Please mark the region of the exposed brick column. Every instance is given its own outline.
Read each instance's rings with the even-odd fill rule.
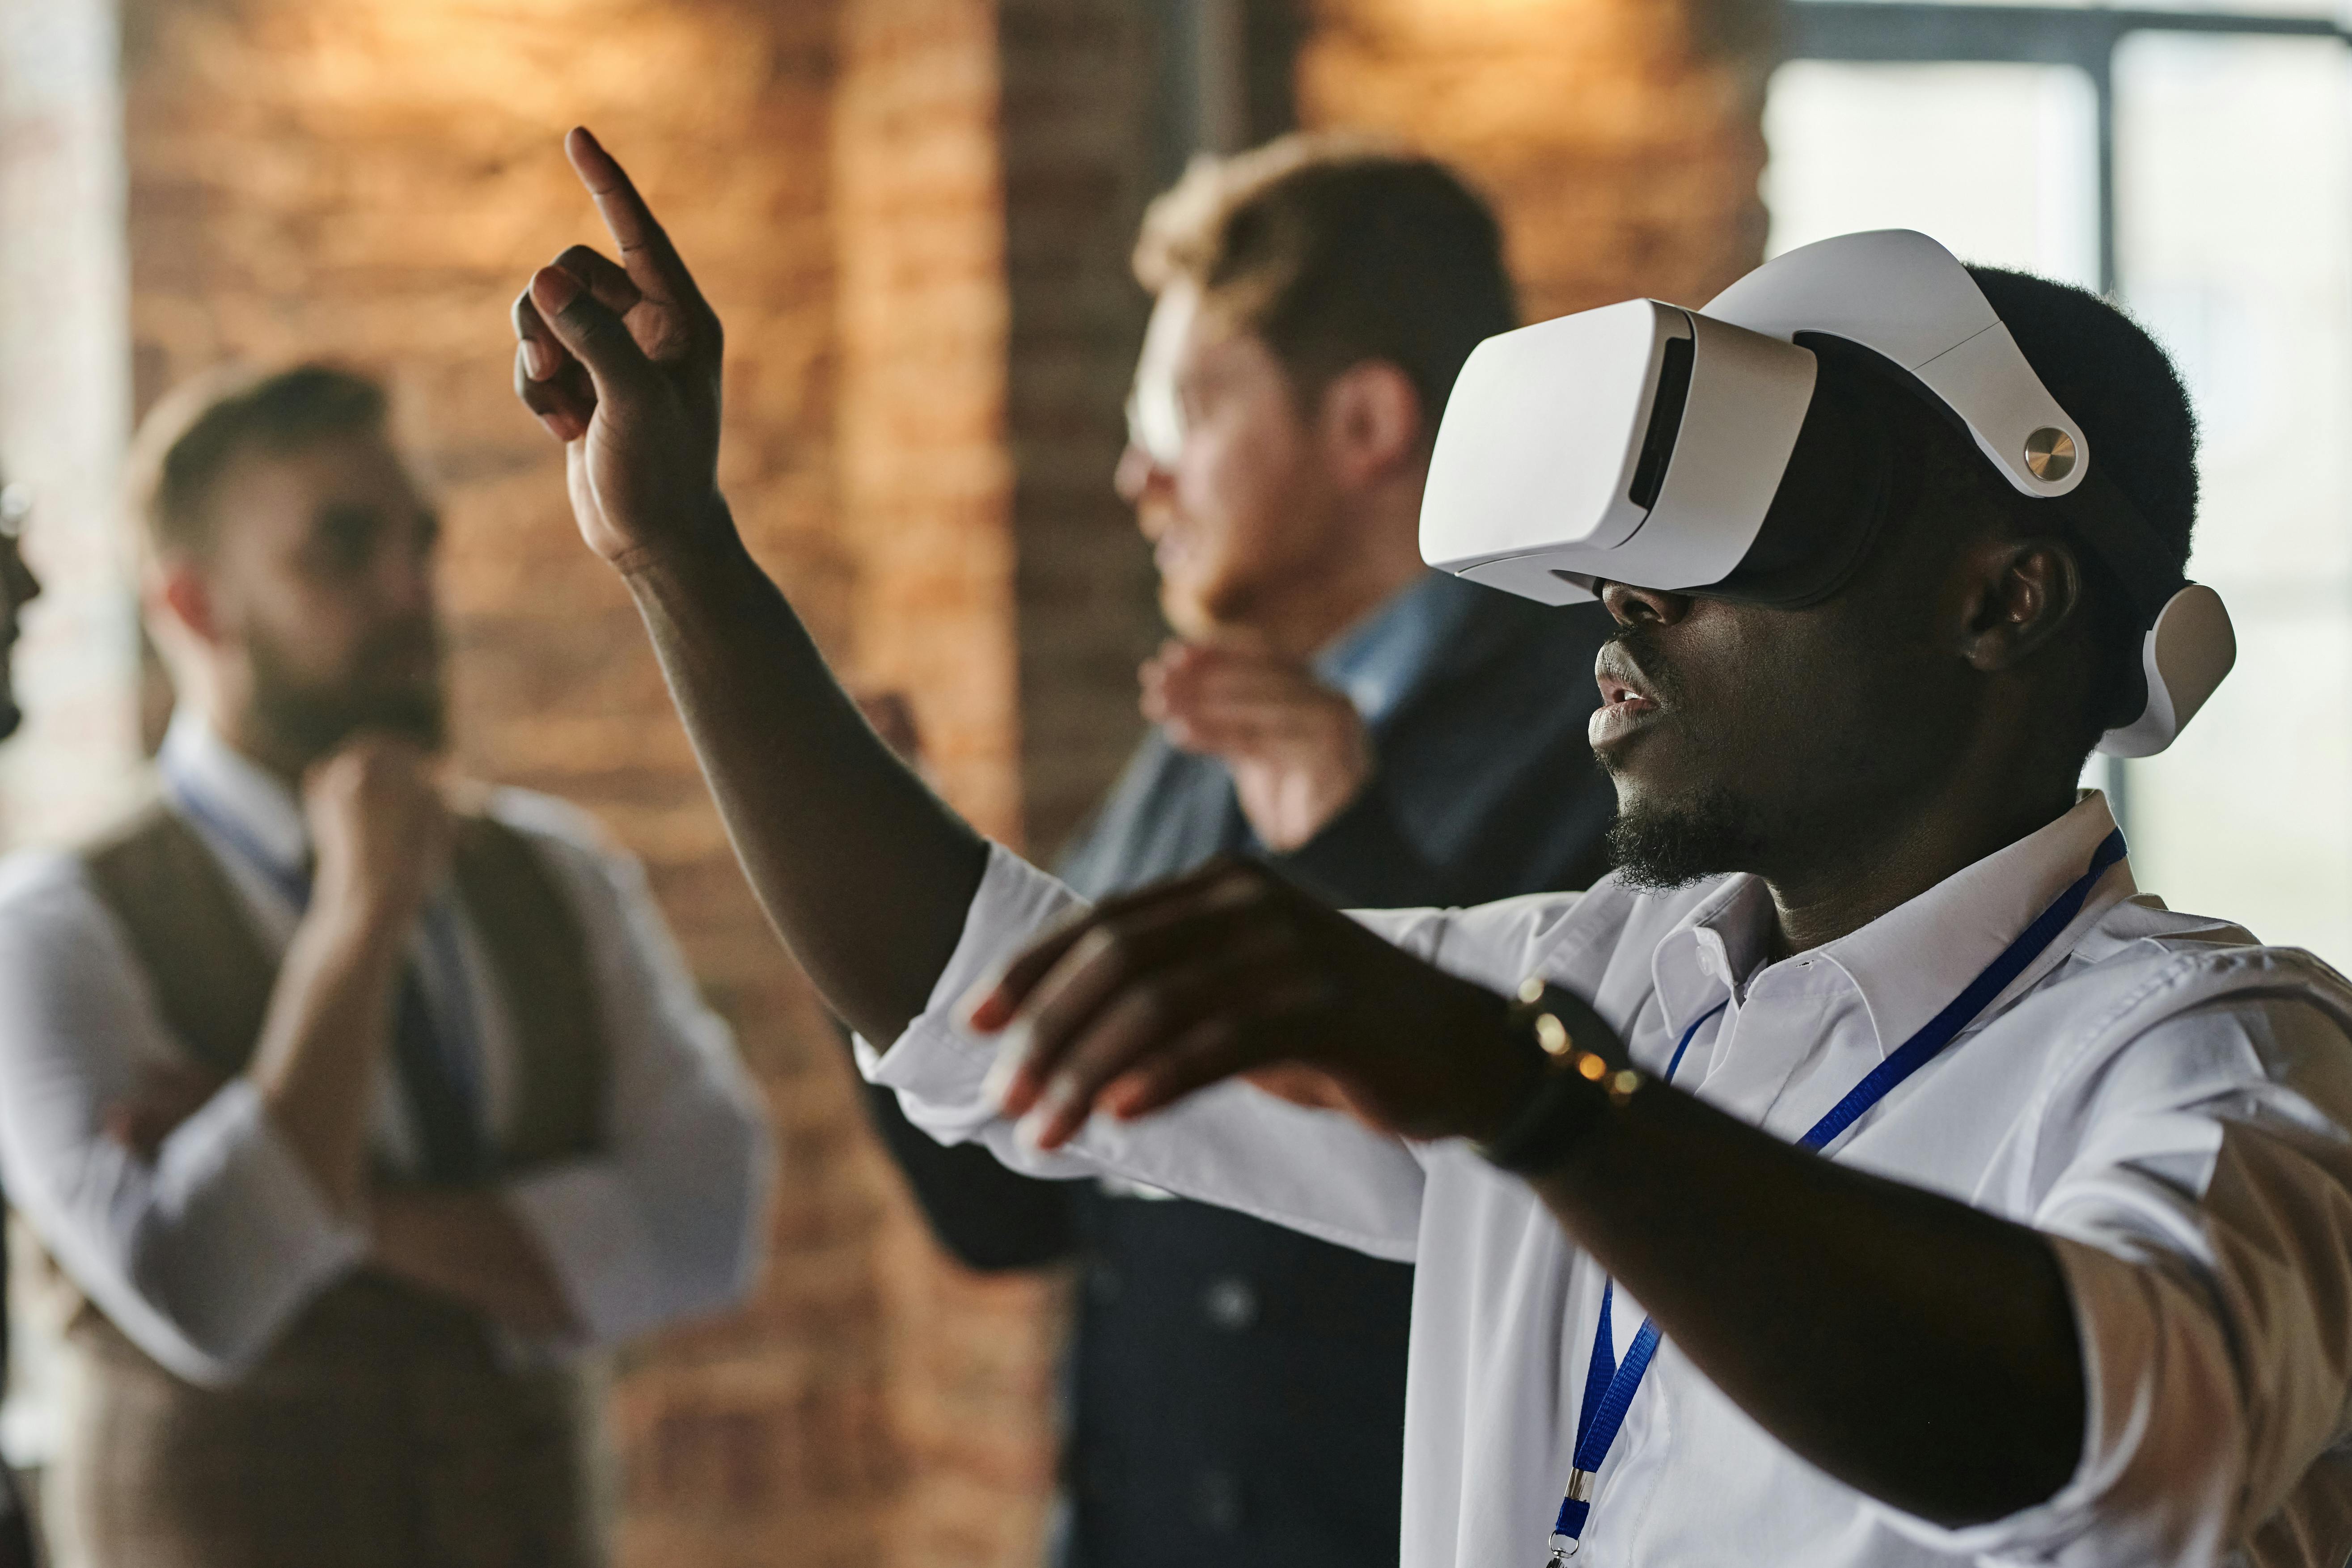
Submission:
[[[838,438],[843,539],[858,562],[856,666],[866,681],[907,692],[941,787],[982,830],[1016,846],[1022,842],[1024,653],[1016,664],[1014,465],[1007,443],[1007,401],[1019,381],[1006,289],[1006,172],[999,154],[1000,67],[994,0],[847,0],[842,8],[834,146],[842,366]],[[1027,1568],[1035,1563],[1055,1448],[1047,1411],[1055,1325],[1049,1285],[1034,1279],[977,1279],[947,1263],[901,1205],[879,1243],[891,1414],[906,1463],[906,1482],[888,1530],[888,1561],[912,1568]]]
[[[1107,787],[1140,732],[1134,669],[1161,634],[1149,552],[1110,482],[1126,436],[1122,407],[1150,302],[1129,271],[1129,254],[1150,185],[1151,16],[1133,0],[1006,0],[1002,9],[1003,142],[1010,300],[1011,449],[1015,466],[1025,810],[1032,842],[1042,855],[1057,851]]]
[[[1766,217],[1756,185],[1765,155],[1759,119],[1776,0],[1520,0],[1513,5],[1461,5],[1449,0],[1305,0],[1312,22],[1299,67],[1301,120],[1309,124],[1370,127],[1396,132],[1472,172],[1504,214],[1526,316],[1532,321],[1642,294],[1698,303],[1760,260]]]
[[[1011,473],[1004,448],[1006,316],[1002,187],[996,145],[997,86],[993,0],[845,0],[840,17],[840,73],[834,110],[835,228],[840,269],[839,533],[859,565],[856,664],[864,679],[909,693],[931,762],[958,806],[984,831],[1018,842],[1020,830],[1012,599]]]

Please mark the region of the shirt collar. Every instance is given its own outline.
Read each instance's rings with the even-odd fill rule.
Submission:
[[[1817,951],[1845,973],[1866,1004],[1883,1053],[1895,1049],[1948,1005],[2087,869],[2099,845],[2116,828],[2104,795],[2090,790],[2062,817],[1973,864],[1869,924]],[[2113,903],[2136,892],[2127,861],[2111,867],[2085,900],[2071,929],[2078,932]],[[2072,950],[2063,931],[2011,984],[2005,995],[2034,984]]]
[[[1859,930],[1803,956],[1830,961],[1863,998],[1882,1054],[1896,1048],[1951,1003],[2088,868],[2094,852],[2116,826],[2104,795],[2090,790],[2062,817],[1965,868]],[[1736,996],[1763,961],[1772,908],[1761,879],[1735,874],[1704,897],[1662,938],[1653,954],[1652,979],[1666,1025],[1677,1032],[1727,997]],[[2112,868],[2085,901],[2074,931],[2135,890],[2127,862]],[[2010,995],[2041,979],[2071,948],[2063,934],[2007,988]]]
[[[309,852],[308,827],[297,795],[278,778],[231,747],[205,719],[187,708],[176,710],[156,760],[167,787],[174,793],[192,793],[200,798],[204,812],[223,821],[271,859],[270,871],[280,872],[303,867]]]
[[[1652,955],[1652,981],[1668,1028],[1677,1034],[1727,998],[1738,995],[1742,983],[1763,961],[1772,909],[1768,889],[1760,878],[1738,873],[1726,878],[1716,889],[1703,897],[1659,942]]]
[[[1391,714],[1434,664],[1437,655],[1465,625],[1486,590],[1433,569],[1396,595],[1324,650],[1314,662],[1319,678],[1345,691],[1368,724],[1377,724]]]

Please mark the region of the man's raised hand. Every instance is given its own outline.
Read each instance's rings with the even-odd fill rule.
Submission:
[[[566,153],[593,198],[619,252],[618,264],[589,246],[572,246],[535,274],[514,305],[517,395],[566,447],[569,490],[583,538],[601,556],[627,571],[676,546],[693,544],[702,527],[719,513],[716,464],[720,416],[721,327],[676,250],[622,168],[585,129],[574,129],[566,139]]]
[[[1362,792],[1375,767],[1370,731],[1348,696],[1323,684],[1306,663],[1260,649],[1171,642],[1141,668],[1141,711],[1182,750],[1221,757],[1228,765],[1244,815],[1265,846],[1279,853],[1296,850],[1314,837]]]

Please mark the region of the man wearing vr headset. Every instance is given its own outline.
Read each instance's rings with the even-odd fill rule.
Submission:
[[[1423,552],[1474,575],[1519,561],[1523,589],[1596,588],[1622,629],[1601,658],[1596,749],[1619,783],[1622,871],[1581,897],[1542,895],[1473,910],[1333,917],[1247,865],[1223,866],[1094,908],[961,826],[871,739],[781,597],[741,551],[715,486],[718,323],[619,168],[583,135],[572,150],[634,270],[630,289],[542,268],[519,312],[522,395],[568,449],[582,531],[635,592],[752,879],[796,954],[866,1040],[895,1042],[866,1059],[920,1124],[1045,1174],[1113,1171],[1417,1265],[1402,1556],[1410,1568],[1507,1563],[2341,1563],[2352,1533],[2352,988],[2315,961],[2136,896],[2104,801],[2074,787],[2088,751],[2160,746],[2227,668],[2226,618],[2181,578],[2195,491],[2187,402],[2153,342],[2091,296],[2016,275],[1967,272],[1919,237],[1855,237],[1781,258],[1698,313],[1642,302],[1491,340],[1466,368],[1433,458]],[[1355,1114],[1289,1104],[1235,1079],[1306,1066]],[[1448,497],[1483,495],[1518,512],[1466,525]]]

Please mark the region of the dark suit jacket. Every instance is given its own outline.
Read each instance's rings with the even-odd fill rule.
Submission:
[[[908,1124],[887,1091],[874,1091],[871,1110],[943,1244],[971,1268],[1000,1270],[1076,1257],[1082,1271],[1078,1321],[1069,1364],[1067,1568],[1370,1568],[1397,1560],[1410,1270],[1205,1205],[1116,1194],[1096,1183],[1037,1181],[1010,1173],[976,1145],[945,1149]],[[1475,903],[1525,892],[1585,887],[1605,868],[1601,842],[1615,802],[1584,738],[1597,694],[1591,666],[1610,623],[1597,605],[1559,610],[1446,579],[1420,589],[1461,612],[1373,728],[1378,773],[1358,800],[1296,854],[1263,856],[1243,819],[1224,765],[1148,738],[1060,872],[1090,898],[1179,873],[1223,850],[1250,851],[1337,905],[1365,908]]]

